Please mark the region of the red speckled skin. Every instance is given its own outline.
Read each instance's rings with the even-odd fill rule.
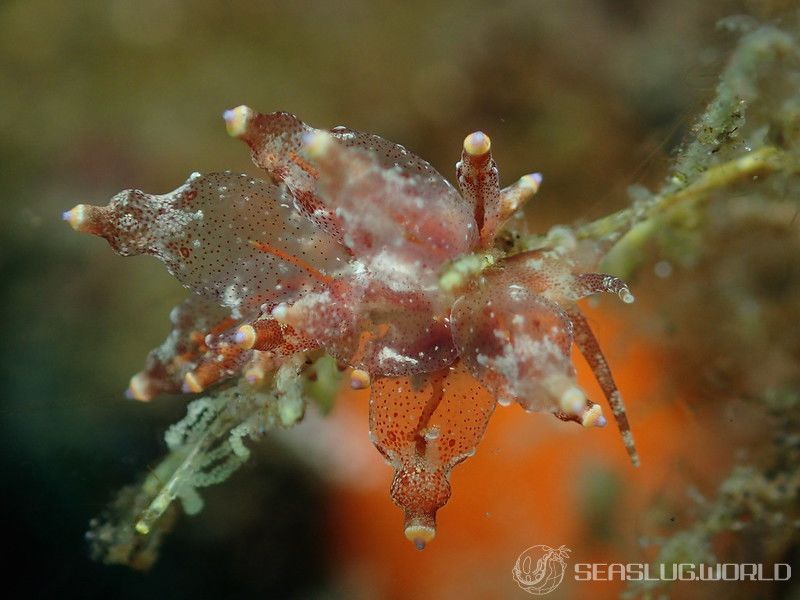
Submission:
[[[172,313],[173,330],[163,344],[149,354],[145,369],[132,379],[130,393],[145,400],[164,392],[199,391],[227,377],[270,371],[293,354],[322,348],[344,365],[367,372],[371,378],[370,438],[395,471],[390,496],[405,512],[406,524],[435,532],[435,514],[450,498],[449,471],[475,452],[498,400],[585,424],[604,424],[598,408],[577,387],[569,350],[574,342],[585,355],[608,400],[632,458],[637,460],[625,412],[608,365],[575,301],[600,291],[629,294],[622,281],[607,275],[588,273],[565,253],[546,249],[504,258],[493,242],[506,219],[534,193],[542,177],[530,175],[504,190],[485,134],[468,135],[456,173],[460,192],[426,162],[396,143],[341,127],[323,133],[285,112],[261,114],[244,107],[226,112],[230,132],[248,144],[254,163],[266,171],[268,181],[227,172],[192,176],[181,187],[163,196],[132,190],[119,193],[106,207],[78,206],[66,215],[76,229],[104,237],[120,255],[153,254],[194,294]],[[447,266],[472,252],[489,250],[501,258],[493,266],[464,276],[457,286],[443,287],[439,280]]]

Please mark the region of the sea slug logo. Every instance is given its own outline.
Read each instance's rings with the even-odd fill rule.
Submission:
[[[542,595],[550,593],[560,585],[564,578],[566,567],[565,559],[568,558],[570,550],[563,545],[557,549],[544,545],[536,545],[528,548],[519,555],[512,571],[513,578],[522,589],[533,595]]]
[[[712,565],[701,563],[650,564],[646,563],[577,563],[572,566],[572,578],[577,582],[620,581],[668,582],[683,581],[744,581],[777,582],[791,580],[793,567],[787,563],[764,564],[760,563],[717,563]],[[545,595],[556,589],[565,578],[570,549],[563,545],[556,549],[546,545],[536,545],[528,548],[519,555],[512,571],[513,579],[524,590],[533,595]]]

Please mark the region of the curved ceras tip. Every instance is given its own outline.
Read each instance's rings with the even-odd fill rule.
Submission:
[[[476,131],[466,136],[463,143],[464,152],[472,156],[481,156],[486,154],[490,151],[491,145],[491,141],[488,135],[480,131]]]
[[[250,121],[253,117],[255,113],[249,106],[241,105],[236,108],[225,110],[223,116],[228,134],[232,137],[239,137],[246,133]]]
[[[623,302],[627,304],[631,304],[635,301],[635,297],[633,295],[627,287],[623,287],[623,288],[619,290],[618,295]]]
[[[423,521],[422,519],[415,518],[409,520],[405,527],[404,534],[407,539],[413,543],[418,550],[423,550],[429,542],[435,538],[436,532],[436,526]]]
[[[350,379],[351,388],[355,390],[365,389],[370,386],[370,378],[369,373],[363,370],[359,369],[355,369],[351,372]]]

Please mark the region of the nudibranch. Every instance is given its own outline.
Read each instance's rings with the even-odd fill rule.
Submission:
[[[192,294],[171,314],[172,330],[163,344],[149,353],[144,370],[132,377],[127,395],[145,402],[162,393],[198,393],[227,378],[241,377],[255,386],[298,353],[325,352],[351,371],[351,386],[370,389],[369,429],[372,442],[395,471],[390,497],[405,513],[405,536],[421,549],[434,537],[436,513],[450,497],[449,475],[453,467],[474,453],[496,405],[520,404],[526,411],[546,412],[589,428],[607,424],[601,406],[591,401],[577,382],[570,354],[574,343],[593,369],[634,465],[639,462],[622,399],[601,350],[576,301],[601,291],[615,294],[626,303],[634,300],[626,284],[615,276],[591,273],[584,262],[557,248],[506,254],[496,241],[506,221],[536,193],[543,179],[535,172],[502,189],[489,137],[480,131],[466,136],[456,171],[458,189],[422,159],[398,144],[341,126],[328,130],[315,129],[285,111],[263,115],[243,105],[223,113],[228,133],[249,145],[252,160],[269,175],[265,180],[229,172],[192,175],[174,191],[160,196],[129,189],[114,196],[107,206],[78,205],[63,216],[75,230],[104,237],[119,255],[154,254]]]

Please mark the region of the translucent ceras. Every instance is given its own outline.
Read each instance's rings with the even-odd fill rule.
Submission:
[[[450,497],[449,473],[454,466],[474,453],[496,404],[519,403],[525,410],[544,412],[590,427],[606,425],[601,407],[589,400],[576,381],[569,350],[575,343],[595,372],[634,465],[638,459],[622,401],[600,347],[575,302],[597,292],[612,292],[628,303],[634,299],[623,282],[613,276],[589,273],[564,251],[548,249],[505,256],[494,241],[507,219],[535,194],[542,180],[539,174],[526,175],[509,187],[501,188],[489,137],[479,131],[466,137],[457,170],[458,191],[427,162],[395,143],[340,126],[327,131],[315,129],[288,113],[261,114],[243,106],[224,112],[228,133],[249,145],[253,162],[267,172],[268,181],[234,173],[193,174],[173,192],[158,196],[131,189],[117,194],[106,207],[79,205],[63,215],[74,229],[103,236],[120,255],[153,254],[194,294],[172,312],[173,330],[163,344],[149,354],[145,369],[131,379],[128,395],[146,401],[161,393],[199,392],[229,376],[243,376],[255,385],[295,353],[323,350],[352,369],[352,387],[370,387],[370,438],[395,471],[390,496],[405,513],[405,535],[421,548],[435,536],[435,514]]]

